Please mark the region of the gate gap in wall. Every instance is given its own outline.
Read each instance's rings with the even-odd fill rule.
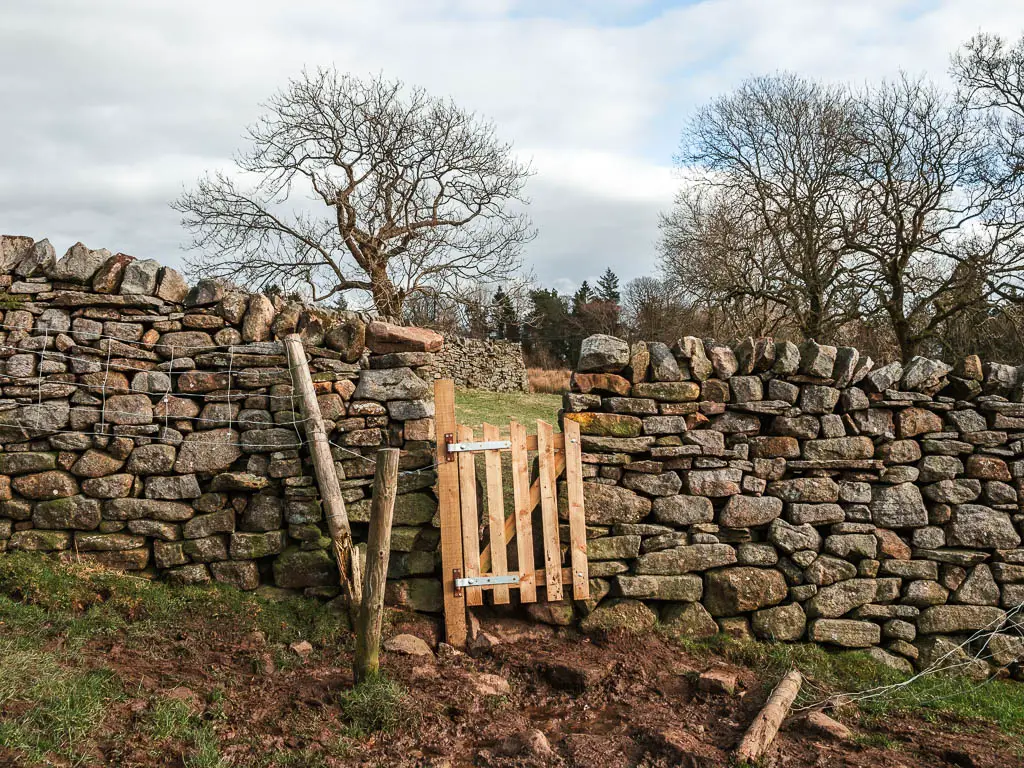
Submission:
[[[467,639],[467,608],[484,605],[486,592],[495,605],[510,604],[515,590],[521,603],[590,598],[583,491],[582,457],[579,424],[566,419],[563,432],[557,434],[550,423],[537,420],[537,435],[528,435],[524,424],[511,420],[506,440],[497,426],[484,423],[480,435],[456,421],[453,381],[435,381],[438,493],[441,527],[442,575],[447,642],[459,648]],[[563,515],[568,520],[568,542],[560,535],[558,479],[564,472],[565,496]]]

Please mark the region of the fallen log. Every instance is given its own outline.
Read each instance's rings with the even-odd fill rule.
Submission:
[[[781,725],[799,692],[802,682],[802,676],[798,669],[792,669],[780,682],[772,692],[767,702],[746,731],[735,753],[737,761],[751,763],[757,761],[771,745]]]

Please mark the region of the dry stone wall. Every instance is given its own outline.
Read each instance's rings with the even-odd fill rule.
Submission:
[[[1021,657],[1024,645],[1006,614],[1024,603],[1021,490],[1024,473],[1023,369],[966,358],[955,367],[922,357],[877,367],[854,349],[749,338],[735,347],[688,336],[671,347],[659,343],[633,344],[605,335],[585,340],[562,417],[581,424],[591,576],[597,598],[582,625],[598,627],[622,618],[666,625],[692,637],[719,633],[868,649],[881,660],[903,670],[926,666],[945,655],[979,676],[990,672],[987,661],[969,661],[958,645],[975,633],[1002,629],[983,651],[999,667]]]
[[[440,586],[434,578],[439,532],[434,525],[433,406],[429,372],[443,340],[434,332],[365,321],[353,313],[331,314],[204,280],[190,288],[179,273],[157,262],[75,245],[59,260],[49,242],[20,237],[0,237],[0,549],[42,551],[127,569],[157,571],[177,584],[217,580],[252,590],[262,582],[330,597],[338,581],[281,338],[296,331],[302,335],[357,541],[365,540],[375,450],[386,446],[403,447],[388,589],[389,602],[435,611],[440,609]]]
[[[528,382],[521,343],[503,340],[484,340],[448,335],[445,339],[445,345],[436,356],[436,367],[434,372],[437,378],[452,379],[456,386],[498,392],[528,392]]]

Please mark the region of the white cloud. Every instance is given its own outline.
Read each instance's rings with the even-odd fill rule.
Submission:
[[[532,0],[375,0],[309,0],[299,3],[179,0],[62,2],[58,0],[6,0],[0,20],[0,230],[50,237],[59,249],[76,241],[178,262],[186,239],[167,203],[205,168],[226,165],[262,101],[303,67],[330,64],[361,74],[380,72],[417,83],[490,116],[539,171],[528,187],[539,235],[526,254],[539,278],[570,287],[612,265],[625,281],[654,269],[658,213],[670,203],[675,187],[670,168],[679,130],[698,104],[753,74],[788,68],[812,76],[861,82],[893,74],[900,68],[944,78],[950,51],[982,27],[1015,37],[1024,26],[1024,4],[977,0],[714,0],[673,6],[640,0],[609,0],[586,4]]]

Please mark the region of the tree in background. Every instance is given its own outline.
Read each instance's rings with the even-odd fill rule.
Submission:
[[[794,75],[784,74],[750,79],[732,93],[718,98],[701,110],[684,132],[677,164],[695,177],[679,194],[674,209],[662,218],[661,262],[667,277],[694,292],[694,299],[712,307],[758,303],[767,317],[790,317],[801,335],[824,341],[833,340],[840,326],[858,314],[857,263],[841,234],[840,225],[854,110],[846,88],[822,85]]]
[[[590,302],[594,297],[588,281],[584,279],[580,286],[577,290],[572,299],[572,312],[576,313],[581,310],[583,306]]]
[[[661,264],[665,279],[722,335],[759,333],[840,343],[862,343],[881,357],[939,354],[986,344],[985,329],[998,327],[1002,339],[1019,314],[1008,310],[1024,299],[1024,41],[1011,48],[991,35],[974,38],[953,62],[962,90],[953,92],[908,76],[855,91],[841,86],[826,86],[790,74],[754,79],[704,108],[684,132],[680,164],[692,171],[673,207],[662,219]],[[1010,359],[1024,357],[1024,347],[1017,342]]]
[[[521,341],[519,317],[512,298],[500,285],[492,300],[492,325],[498,338],[513,341]]]
[[[871,290],[865,308],[886,312],[903,359],[923,352],[940,353],[942,328],[963,313],[985,306],[993,290],[1007,287],[1024,267],[1024,250],[1020,238],[1024,222],[1017,218],[1018,194],[1010,191],[997,171],[991,134],[965,100],[920,79],[903,78],[867,89],[857,100],[854,136],[848,166],[850,194],[844,233],[850,246],[869,260],[863,276]]]
[[[613,304],[619,304],[621,300],[619,288],[619,280],[616,274],[608,267],[598,280],[596,298],[601,301]]]
[[[188,261],[197,276],[229,277],[257,288],[276,283],[286,292],[301,289],[319,302],[346,291],[366,291],[381,316],[399,322],[410,297],[458,294],[467,284],[501,282],[517,274],[520,248],[535,234],[521,208],[529,167],[513,156],[511,145],[498,140],[493,125],[447,100],[432,97],[423,90],[379,78],[364,80],[326,68],[304,73],[267,102],[267,113],[248,129],[249,148],[236,158],[237,174],[214,173],[203,178],[174,203],[201,254]]]
[[[567,331],[570,327],[570,315],[568,301],[555,290],[539,288],[530,292],[529,296],[531,305],[522,332],[524,351],[531,359],[533,365],[545,368],[567,367],[576,361],[572,356],[572,341]]]
[[[688,334],[687,327],[691,319],[691,314],[683,303],[679,293],[670,283],[651,276],[643,276],[632,280],[627,283],[624,290],[623,305],[624,322],[633,338],[649,341],[659,341],[670,343]]]

